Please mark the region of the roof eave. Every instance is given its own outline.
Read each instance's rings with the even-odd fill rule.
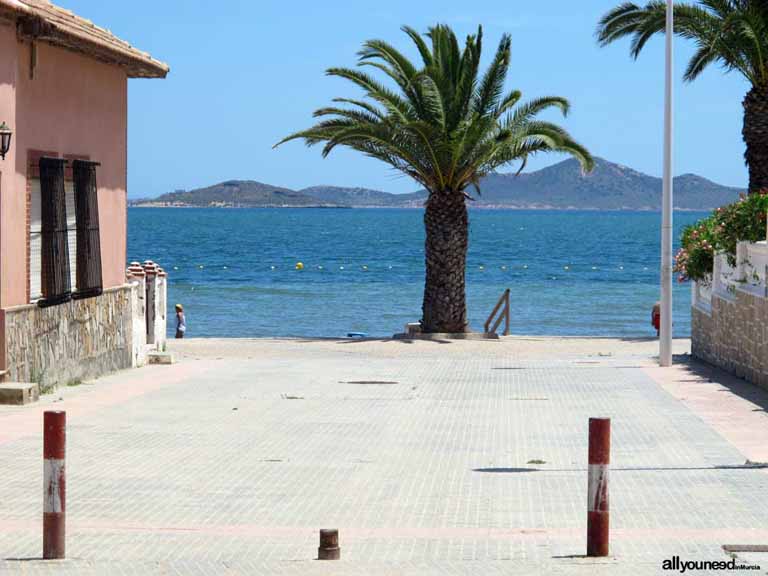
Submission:
[[[72,31],[55,30],[52,34],[35,38],[39,41],[41,40],[56,46],[75,51],[103,62],[121,67],[125,70],[129,78],[165,78],[171,69],[167,64],[153,59],[149,61],[135,57],[128,53],[122,53],[109,46],[105,46],[96,39],[86,38]]]
[[[0,17],[4,16],[16,22],[18,36],[22,39],[41,41],[89,56],[100,61],[123,68],[129,78],[165,78],[170,70],[168,65],[114,37],[114,42],[107,42],[99,37],[71,26],[64,28],[47,19],[29,6],[17,0],[0,0]]]

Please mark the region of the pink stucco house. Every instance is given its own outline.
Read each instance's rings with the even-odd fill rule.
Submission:
[[[11,146],[0,163],[0,373],[6,380],[59,382],[86,377],[136,364],[135,323],[143,311],[145,282],[158,274],[151,265],[149,277],[126,275],[127,177],[127,85],[129,78],[165,78],[169,67],[84,19],[45,0],[0,0],[0,121],[12,130]]]

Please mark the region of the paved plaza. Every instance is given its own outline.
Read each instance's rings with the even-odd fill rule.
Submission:
[[[688,341],[675,342],[681,367],[669,370],[654,369],[655,342],[588,339],[512,338],[495,341],[473,341],[195,340],[170,343],[178,363],[171,366],[152,366],[57,390],[31,407],[0,407],[0,574],[181,574],[663,574],[661,562],[676,555],[685,560],[729,560],[724,544],[768,544],[768,470],[744,464],[768,459],[768,394],[687,359]],[[42,474],[42,410],[67,410],[67,561],[41,562]],[[588,417],[612,418],[611,511],[611,557],[585,559]],[[319,528],[339,529],[342,560],[335,562],[316,561]],[[740,560],[763,564],[759,574],[768,573],[768,554],[739,554]]]

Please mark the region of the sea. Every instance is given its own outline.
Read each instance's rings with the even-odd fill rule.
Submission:
[[[154,260],[168,272],[168,332],[173,333],[173,304],[184,304],[188,337],[344,337],[353,332],[384,338],[403,331],[406,323],[420,320],[424,274],[422,210],[410,209],[254,209],[128,208],[128,260]],[[621,212],[486,210],[470,210],[470,246],[467,264],[467,305],[471,328],[479,331],[505,288],[511,289],[511,333],[522,335],[559,335],[640,338],[656,335],[650,323],[651,309],[659,297],[661,213],[645,212]],[[677,338],[690,336],[690,285],[674,283],[674,333]],[[679,212],[675,214],[676,242],[682,227],[704,217],[707,213]]]

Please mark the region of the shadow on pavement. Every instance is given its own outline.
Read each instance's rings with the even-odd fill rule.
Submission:
[[[689,356],[674,361],[682,365],[691,376],[691,380],[682,380],[688,382],[697,382],[716,383],[723,387],[722,392],[729,392],[758,406],[754,411],[768,411],[768,392],[757,385],[728,373],[721,369]]]
[[[622,472],[689,471],[709,471],[732,470],[759,470],[768,468],[768,463],[759,463],[747,462],[743,464],[724,465],[693,467],[629,467],[611,468],[611,473]],[[471,470],[474,472],[509,474],[535,472],[587,472],[587,468],[570,468],[566,469],[558,468],[549,469],[539,468],[513,468],[500,467],[496,468],[478,468]]]

